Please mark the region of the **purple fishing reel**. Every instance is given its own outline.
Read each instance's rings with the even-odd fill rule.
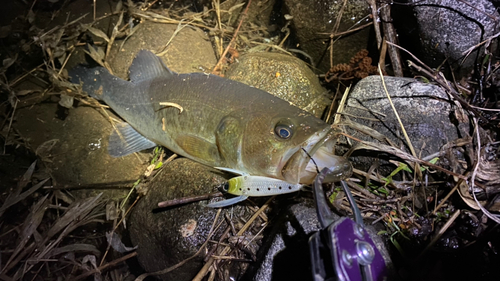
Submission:
[[[322,188],[322,182],[325,177],[330,171],[325,167],[316,178],[314,184],[313,189],[318,217],[322,230],[316,233],[310,238],[309,243],[311,257],[313,278],[314,281],[334,280],[345,281],[381,281],[386,279],[386,266],[383,258],[380,252],[364,227],[362,216],[346,183],[341,180],[341,184],[352,207],[355,220],[345,217],[335,221],[333,214],[329,207]]]

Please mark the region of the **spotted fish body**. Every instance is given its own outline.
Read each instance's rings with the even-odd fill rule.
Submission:
[[[75,68],[69,72],[72,82],[82,84],[83,90],[92,96],[103,101],[127,122],[117,126],[117,130],[111,134],[108,149],[110,154],[117,157],[122,156],[158,145],[162,145],[175,153],[212,167],[225,167],[239,171],[243,174],[280,180],[293,184],[310,184],[316,175],[316,169],[310,160],[309,155],[313,157],[320,169],[327,167],[349,177],[352,167],[344,158],[334,155],[334,148],[337,134],[328,124],[306,112],[266,92],[238,82],[212,75],[201,73],[178,74],[168,69],[159,57],[148,51],[143,50],[138,53],[129,70],[130,81],[126,81],[112,75],[105,69],[100,67],[90,69],[82,66]]]

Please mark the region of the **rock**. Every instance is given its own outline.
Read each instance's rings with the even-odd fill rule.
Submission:
[[[294,202],[291,200],[284,201],[280,212],[273,221],[275,222],[271,227],[261,249],[263,253],[263,257],[257,260],[262,262],[255,265],[247,270],[244,280],[266,281],[277,280],[313,280],[312,276],[309,246],[308,241],[312,234],[321,229],[318,221],[314,202],[311,198],[302,197]],[[373,226],[367,226],[368,231],[385,260],[388,267],[392,269],[392,263],[386,248],[381,238],[377,235]],[[335,214],[333,214],[337,221],[340,217]]]
[[[263,53],[251,53],[244,55],[240,58],[238,63],[231,65],[230,69],[226,72],[226,77],[255,87],[268,92],[291,103],[296,106],[320,118],[326,108],[330,103],[329,99],[325,95],[327,91],[321,86],[317,77],[308,67],[304,62],[297,58],[289,55],[274,53]]]
[[[251,22],[253,24],[259,25],[264,25],[268,24],[271,15],[275,4],[275,0],[257,0],[250,5],[245,18],[244,22],[247,23]],[[227,0],[220,4],[221,10],[225,10],[229,13],[221,13],[221,21],[234,28],[236,28],[239,23],[241,16],[243,12],[246,8],[247,3],[242,0]]]
[[[284,6],[290,15],[293,16],[292,23],[292,28],[297,39],[299,48],[304,51],[312,57],[316,67],[321,71],[325,72],[330,69],[329,34],[331,33],[344,1],[290,0],[284,0]],[[369,36],[369,29],[366,28],[343,38],[334,43],[333,56],[333,65],[341,63],[347,63],[359,50],[367,48]],[[347,30],[361,20],[361,24],[364,24],[371,20],[367,16],[371,13],[365,0],[349,0],[347,3],[343,12],[341,23],[337,32],[342,32]]]
[[[419,34],[423,50],[419,56],[421,58],[425,58],[426,63],[433,67],[441,65],[445,58],[450,58],[452,63],[463,59],[467,50],[472,47],[498,32],[500,29],[496,21],[500,16],[491,2],[484,0],[478,0],[471,2],[474,6],[467,5],[465,2],[452,0],[411,0],[415,4],[414,9],[419,27]],[[484,50],[484,48],[481,48],[471,53],[463,63],[463,67],[468,68],[472,67],[478,54],[478,50]],[[480,51],[481,54],[485,51]]]
[[[440,151],[444,145],[459,138],[465,137],[458,132],[466,132],[467,125],[454,119],[454,108],[453,103],[443,89],[435,85],[420,82],[410,78],[384,77],[385,83],[392,100],[415,150],[417,155],[422,158]],[[376,131],[390,140],[405,151],[409,151],[407,144],[393,110],[387,98],[380,76],[369,76],[358,83],[350,94],[344,112],[344,119],[364,125]],[[348,134],[358,139],[379,142],[359,131],[346,126]],[[372,161],[361,157],[352,159],[354,165],[365,171],[370,167]]]
[[[118,76],[123,77],[128,77],[128,71],[129,67],[139,50],[144,49],[150,50],[158,54],[166,50],[165,54],[162,56],[166,65],[174,71],[181,73],[200,72],[214,66],[217,61],[212,46],[208,37],[202,30],[196,27],[190,26],[185,27],[175,35],[173,35],[178,25],[174,24],[156,23],[149,21],[143,21],[134,35],[127,40],[121,49],[117,48],[123,44],[121,40],[117,41],[114,46],[115,47],[110,58],[111,66]],[[172,36],[174,37],[166,49],[165,47]]]
[[[72,187],[104,185],[124,185],[137,180],[146,168],[146,163],[133,155],[120,158],[113,158],[109,156],[107,150],[108,138],[112,128],[110,123],[99,111],[89,107],[80,107],[63,109],[55,104],[31,104],[27,98],[27,103],[21,102],[17,111],[17,121],[13,124],[26,142],[34,151],[38,150],[44,155],[39,155],[50,170],[56,184],[61,186]],[[201,30],[187,27],[177,34],[169,46],[167,54],[163,57],[173,70],[181,72],[191,72],[199,70],[198,66],[202,65],[207,68],[216,64],[215,56],[206,35]],[[145,21],[131,38],[126,41],[121,50],[117,51],[123,40],[117,40],[109,58],[112,67],[117,75],[128,80],[128,70],[133,58],[140,49],[158,50],[166,44],[178,25],[155,23]],[[67,67],[69,69],[85,60],[82,48],[75,50]],[[109,190],[110,197],[121,197],[112,194],[127,192],[122,190]],[[37,103],[47,99],[47,95],[39,95],[43,97]],[[63,111],[63,117],[57,117]]]
[[[174,24],[157,23],[145,20],[139,26],[136,32],[129,38],[123,44],[123,40],[116,40],[110,53],[108,61],[115,75],[123,79],[128,80],[128,71],[133,59],[141,49],[150,50],[158,54],[166,50],[165,54],[161,56],[167,67],[176,72],[182,73],[201,72],[214,66],[217,61],[211,44],[208,37],[201,29],[191,26],[187,26],[175,35],[166,49],[164,48],[172,37],[178,25]],[[69,63],[67,68],[70,69],[81,62],[84,57],[84,53],[83,49],[77,49]]]
[[[182,158],[167,164],[148,186],[148,192],[134,208],[131,215],[129,232],[133,245],[138,247],[138,261],[147,272],[154,272],[170,267],[195,254],[206,240],[218,210],[206,207],[207,201],[192,203],[165,209],[158,209],[157,204],[162,201],[191,196],[207,194],[217,191],[217,187],[225,181],[220,172],[214,169],[185,158]],[[191,280],[203,266],[204,252],[178,269],[170,273],[159,276],[161,280]],[[222,212],[221,219],[225,212],[230,212],[233,208],[234,215],[239,214],[243,207],[239,205]],[[217,241],[225,227],[224,223],[211,239]]]
[[[146,167],[144,162],[138,159],[134,154],[121,158],[114,158],[109,155],[107,149],[107,139],[112,130],[111,124],[95,109],[88,107],[79,107],[70,109],[70,112],[64,120],[57,117],[57,112],[61,110],[57,103],[42,103],[27,107],[18,108],[14,126],[28,146],[39,156],[50,172],[55,186],[71,188],[88,187],[102,187],[114,185],[126,185],[137,180]],[[109,197],[122,196],[126,191],[115,189],[106,190]],[[99,189],[80,189],[78,193],[85,193],[90,190],[96,193],[103,192]],[[93,194],[80,194],[84,197],[91,196]]]

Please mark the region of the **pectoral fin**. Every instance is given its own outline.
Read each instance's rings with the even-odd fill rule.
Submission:
[[[190,135],[180,135],[175,138],[177,144],[187,153],[194,157],[198,158],[215,163],[218,163],[220,158],[218,150],[216,145],[206,140],[196,136]]]
[[[109,154],[113,157],[120,157],[124,156],[150,148],[157,146],[155,143],[149,140],[143,136],[127,123],[123,122],[117,124],[116,129],[111,134],[109,139],[108,150]]]
[[[207,205],[207,207],[214,208],[221,208],[236,204],[237,203],[241,202],[247,199],[249,197],[246,195],[242,195],[240,196],[234,197],[229,199],[216,202],[212,203]]]

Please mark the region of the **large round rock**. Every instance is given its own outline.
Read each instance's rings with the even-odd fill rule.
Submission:
[[[327,91],[320,84],[319,80],[311,69],[301,60],[290,55],[262,52],[260,53],[250,53],[242,56],[237,64],[233,64],[227,72],[226,77],[246,84],[268,92],[310,113],[319,118],[330,102],[326,95]]]
[[[195,254],[206,240],[216,214],[217,210],[205,207],[206,201],[184,205],[167,209],[158,209],[157,204],[162,201],[214,192],[221,183],[225,180],[218,171],[184,158],[167,164],[151,183],[147,195],[142,198],[134,208],[130,220],[130,235],[133,245],[137,245],[138,259],[142,267],[148,272],[153,272],[165,269]],[[158,276],[163,280],[191,280],[202,266],[204,256],[202,254],[171,273]],[[212,239],[218,239],[216,234]]]
[[[441,88],[435,85],[421,82],[410,78],[384,77],[386,88],[399,115],[418,157],[423,158],[440,151],[445,144],[466,136],[469,129],[468,120],[461,118],[460,109]],[[367,135],[367,130],[360,130],[347,126],[347,132],[355,138],[375,142],[380,141],[389,145],[389,140],[398,147],[410,152],[407,142],[404,137],[403,132],[390,103],[383,85],[382,80],[379,76],[370,76],[360,81],[349,95],[343,117],[346,120],[360,124],[379,133],[379,139]],[[368,169],[372,162],[362,158],[352,158],[360,169]]]

